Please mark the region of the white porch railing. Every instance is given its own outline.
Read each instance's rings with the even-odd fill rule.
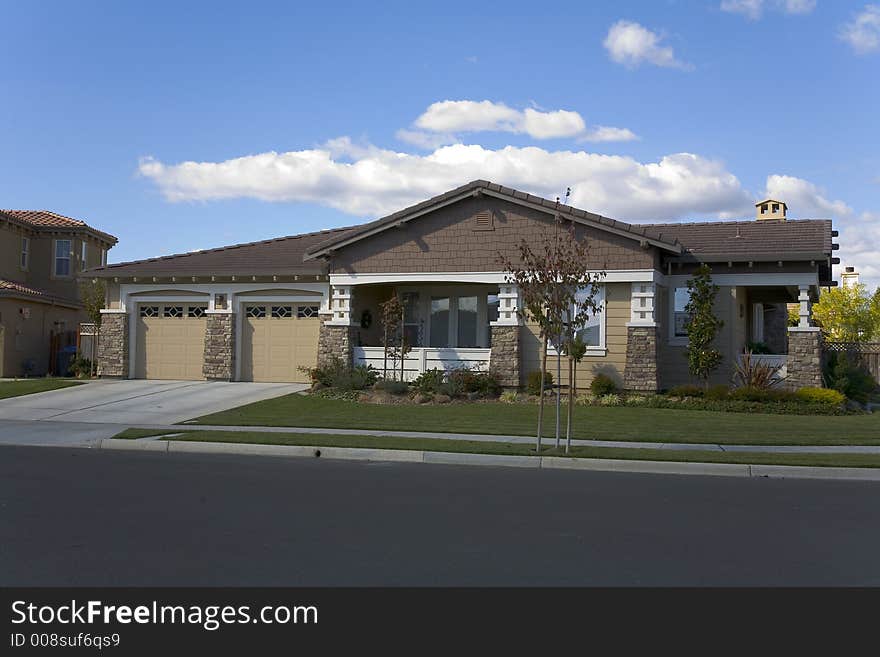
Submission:
[[[779,368],[776,375],[779,379],[783,379],[787,377],[787,354],[752,354],[751,358],[754,362],[767,364]],[[738,356],[738,360],[741,364],[742,355]]]
[[[409,381],[414,379],[424,372],[435,368],[445,370],[465,368],[484,371],[489,371],[490,348],[413,348],[404,361],[404,379]],[[383,371],[384,347],[355,347],[353,353],[355,365],[371,365],[381,373]],[[395,361],[388,359],[389,374],[395,364]],[[399,360],[396,364],[399,373],[400,367]]]

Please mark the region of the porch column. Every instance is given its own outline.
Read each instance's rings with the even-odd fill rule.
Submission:
[[[504,284],[500,285],[498,319],[490,323],[491,346],[490,357],[490,370],[497,379],[500,385],[506,388],[517,388],[521,386],[520,371],[520,328],[521,320],[518,313],[519,301],[519,291],[517,286]]]
[[[359,328],[352,318],[353,286],[335,286],[331,285],[329,289],[329,299],[321,305],[320,315],[324,319],[319,326],[318,354],[317,358],[319,366],[327,365],[336,357],[348,366],[353,364],[353,347],[357,345]]]
[[[627,326],[627,346],[624,373],[624,389],[633,391],[656,392],[659,388],[657,363],[658,355],[658,334],[655,311],[656,284],[649,282],[632,283],[631,294],[631,318]]]
[[[783,385],[788,389],[795,390],[805,387],[823,387],[822,362],[823,341],[820,329],[811,325],[811,302],[809,290],[809,286],[801,285],[799,292],[799,325],[788,329],[789,347],[788,346],[787,375]]]
[[[235,375],[235,314],[230,310],[207,310],[204,355],[203,374],[207,380],[232,381]]]
[[[97,371],[99,377],[129,378],[129,315],[123,310],[101,310],[102,322],[100,327],[97,354]]]

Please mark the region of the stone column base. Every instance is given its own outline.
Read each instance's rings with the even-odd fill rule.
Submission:
[[[490,326],[491,336],[490,371],[496,378],[501,386],[507,388],[519,388],[521,384],[520,375],[520,327],[516,325],[508,325],[496,326]]]
[[[791,327],[788,332],[788,342],[787,375],[783,384],[786,389],[795,390],[805,387],[823,387],[822,364],[823,341],[820,329],[813,327],[807,328]]]
[[[353,362],[353,347],[357,345],[360,327],[348,325],[329,325],[322,322],[319,329],[318,350],[317,362],[320,367],[333,362],[334,357],[340,359],[346,366],[351,367]]]
[[[624,388],[627,390],[643,392],[657,392],[658,388],[657,350],[658,340],[656,327],[640,326],[627,326],[627,343],[626,360],[624,372]]]
[[[234,380],[235,364],[235,315],[231,313],[222,313],[212,312],[206,315],[207,320],[205,338],[203,374],[207,380],[230,381]]]
[[[129,378],[129,317],[127,313],[107,313],[102,315],[102,321],[99,333],[97,353],[97,372],[99,377],[120,378]]]

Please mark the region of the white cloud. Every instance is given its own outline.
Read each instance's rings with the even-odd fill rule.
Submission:
[[[456,143],[458,140],[455,136],[447,133],[433,133],[425,131],[408,129],[400,129],[394,135],[401,141],[413,145],[425,150],[432,150],[448,144]]]
[[[841,200],[829,200],[824,196],[824,192],[814,184],[804,179],[791,176],[774,174],[767,177],[765,193],[765,197],[777,199],[785,201],[792,215],[803,218],[845,218],[853,215],[853,209]]]
[[[669,154],[656,162],[641,163],[633,158],[576,151],[550,151],[535,147],[507,147],[495,150],[476,145],[459,144],[444,146],[424,156],[354,145],[346,137],[319,148],[282,153],[268,152],[217,162],[186,162],[169,165],[152,158],[144,158],[139,165],[140,174],[154,181],[169,201],[211,200],[247,197],[271,201],[313,202],[360,216],[381,216],[476,178],[484,178],[551,198],[567,185],[573,189],[572,204],[630,221],[662,221],[695,215],[719,217],[749,214],[752,199],[739,182],[721,163],[686,153]]]
[[[663,67],[670,67],[684,69],[691,69],[690,65],[676,58],[672,47],[661,45],[663,36],[644,27],[638,23],[624,20],[620,20],[612,25],[603,43],[612,60],[629,68],[635,68],[644,63],[648,63]]]
[[[488,131],[524,134],[536,139],[580,137],[580,141],[630,141],[638,138],[632,131],[626,128],[595,126],[588,130],[586,122],[579,112],[568,110],[545,110],[532,107],[520,110],[493,101],[455,100],[444,100],[432,104],[414,122],[414,128],[401,129],[395,134],[399,140],[426,150],[433,150],[441,146],[462,142],[456,133],[470,133]]]
[[[587,142],[621,142],[639,140],[638,135],[626,128],[621,128],[606,126],[595,126],[583,135],[578,141]]]
[[[585,130],[585,122],[579,113],[567,110],[545,111],[529,108],[522,111],[508,107],[503,103],[497,103],[487,100],[482,101],[464,100],[445,100],[431,104],[423,114],[416,119],[414,125],[423,130],[438,133],[493,131],[524,133],[538,139],[573,136]]]
[[[741,14],[754,21],[761,17],[765,8],[769,7],[787,14],[809,14],[816,8],[817,0],[772,0],[768,2],[764,0],[722,0],[720,7],[722,11]]]
[[[862,54],[880,50],[880,5],[866,5],[862,11],[850,22],[842,26],[839,31],[839,37],[850,45],[857,53]]]

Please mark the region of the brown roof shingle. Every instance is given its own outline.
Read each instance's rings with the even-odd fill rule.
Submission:
[[[670,223],[648,225],[652,230],[668,239],[678,240],[685,248],[684,258],[703,260],[759,260],[763,258],[770,260],[812,260],[830,256],[832,252],[832,220],[785,220],[743,221]]]
[[[144,275],[166,276],[171,274],[182,276],[247,274],[252,275],[317,275],[326,273],[326,266],[320,261],[304,261],[303,256],[309,248],[333,235],[349,231],[351,227],[347,227],[228,246],[109,265],[87,271],[87,275],[101,277]]]
[[[78,306],[80,305],[77,301],[60,297],[40,288],[18,282],[8,279],[0,278],[0,296],[10,296],[28,298],[37,301],[62,303],[66,305]]]
[[[0,214],[36,230],[48,230],[57,229],[80,230],[90,232],[110,243],[114,244],[118,241],[116,237],[112,235],[89,226],[86,222],[69,217],[47,210],[25,210],[3,209]]]

